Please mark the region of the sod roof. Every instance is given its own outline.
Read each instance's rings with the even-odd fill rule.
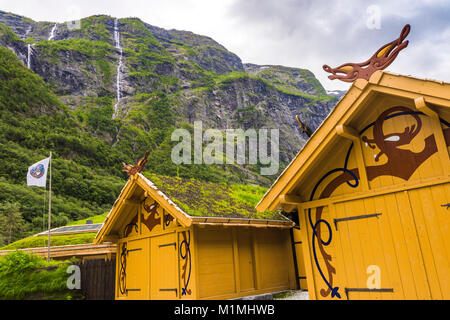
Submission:
[[[163,176],[145,172],[144,176],[154,183],[156,187],[185,212],[189,215],[200,217],[219,217],[234,218],[257,219],[289,221],[278,211],[257,212],[255,206],[265,193],[266,189],[260,186],[238,185],[229,185],[210,182],[206,182],[194,179],[185,179],[177,177],[173,177]]]

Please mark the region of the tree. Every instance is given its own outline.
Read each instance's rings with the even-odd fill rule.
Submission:
[[[8,244],[18,239],[20,239],[24,230],[25,222],[22,217],[20,210],[20,206],[16,203],[0,203],[0,233],[3,243],[6,238]]]

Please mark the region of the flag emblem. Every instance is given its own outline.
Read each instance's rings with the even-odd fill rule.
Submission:
[[[30,186],[46,187],[47,173],[49,165],[50,158],[48,158],[35,163],[28,168],[27,175],[27,185]]]
[[[32,176],[37,179],[41,178],[45,173],[45,168],[43,164],[38,164],[36,167],[32,168],[31,168],[30,172],[31,176]]]

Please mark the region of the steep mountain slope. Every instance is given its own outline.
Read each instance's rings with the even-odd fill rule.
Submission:
[[[281,129],[281,159],[288,162],[307,138],[298,130],[295,120],[296,113],[313,128],[317,127],[336,102],[336,98],[328,95],[312,73],[306,70],[275,66],[259,66],[248,64],[244,66],[238,57],[210,38],[184,31],[166,30],[149,25],[136,18],[118,19],[117,24],[120,44],[123,49],[123,66],[118,70],[119,54],[114,37],[114,18],[102,15],[89,17],[81,20],[81,28],[69,30],[68,25],[34,21],[0,13],[0,21],[13,28],[21,38],[31,45],[30,67],[48,83],[61,100],[73,109],[80,110],[84,106],[95,107],[104,105],[102,98],[114,98],[113,105],[117,102],[117,88],[122,98],[118,106],[120,118],[127,121],[135,106],[140,107],[143,96],[148,99],[152,93],[160,90],[172,97],[177,117],[176,122],[192,123],[194,119],[203,121],[205,128],[211,127],[220,129],[245,127],[249,128],[272,127]],[[23,45],[16,48],[18,56],[24,63],[28,63]],[[109,139],[113,143],[121,139],[121,131],[109,132]],[[121,72],[119,86],[116,82],[117,71]]]
[[[0,47],[0,203],[4,202],[19,203],[20,209],[30,231],[40,230],[45,212],[43,208],[43,189],[25,186],[25,178],[28,166],[48,156],[48,150],[53,150],[55,157],[52,183],[55,194],[53,200],[53,220],[56,225],[64,224],[76,218],[100,213],[107,209],[114,200],[123,183],[119,164],[121,159],[130,157],[83,130],[74,116],[48,88],[44,81],[25,67],[10,50]]]
[[[126,176],[121,172],[121,161],[132,163],[147,150],[151,151],[146,169],[155,173],[218,182],[268,185],[278,176],[260,176],[259,165],[175,165],[170,158],[172,148],[176,143],[171,141],[171,134],[177,128],[186,128],[192,132],[194,121],[202,121],[204,130],[211,128],[222,129],[279,128],[281,170],[306,142],[307,136],[299,130],[294,115],[298,115],[314,130],[335,106],[337,98],[328,95],[312,73],[307,70],[277,66],[262,66],[241,63],[240,58],[210,38],[183,31],[162,29],[143,22],[136,18],[116,19],[103,15],[82,18],[79,29],[65,23],[39,22],[13,14],[0,11],[0,46],[1,70],[3,79],[0,85],[2,139],[0,145],[4,151],[0,156],[0,201],[20,202],[30,230],[38,230],[41,224],[43,191],[24,187],[25,173],[28,165],[47,156],[49,149],[55,153],[55,202],[60,198],[61,206],[55,205],[55,226],[101,212],[112,204]]]

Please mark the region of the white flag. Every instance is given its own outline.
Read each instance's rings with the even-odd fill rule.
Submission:
[[[28,168],[27,179],[27,185],[30,186],[46,187],[46,182],[47,174],[50,158],[46,158],[46,159],[40,161],[34,164]]]

